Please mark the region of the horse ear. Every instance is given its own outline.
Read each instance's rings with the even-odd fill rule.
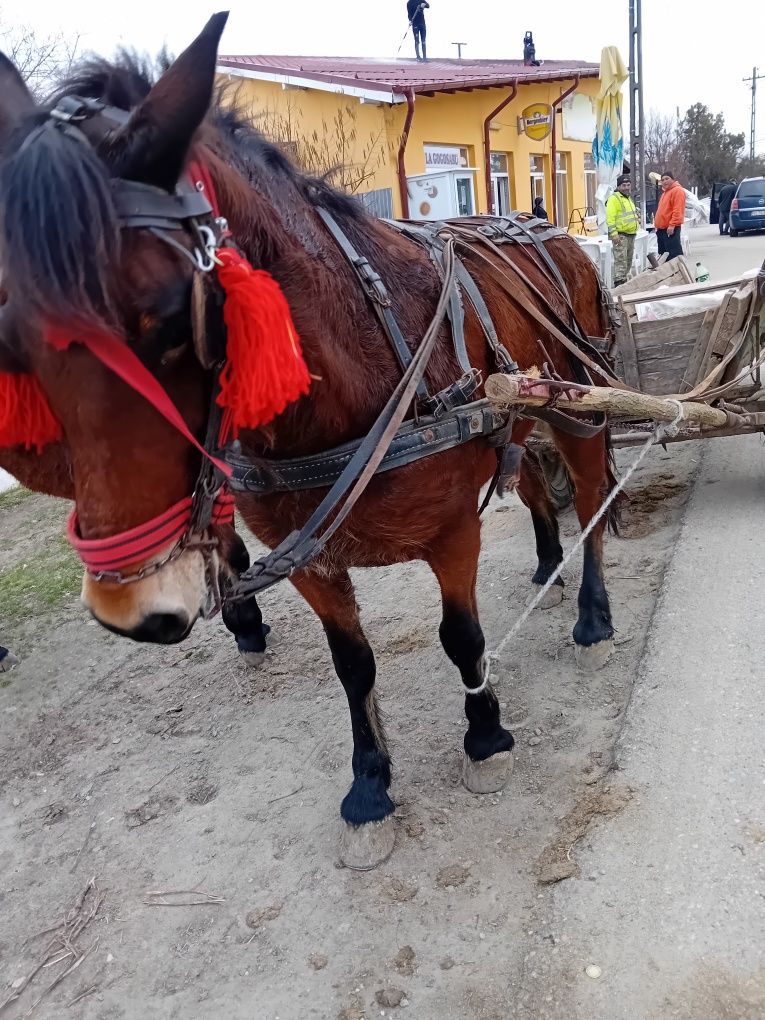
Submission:
[[[18,119],[35,109],[35,102],[15,65],[0,51],[0,148],[8,134],[13,128]]]
[[[146,98],[135,110],[115,141],[117,151],[124,146],[118,168],[119,176],[172,190],[178,181],[195,133],[203,121],[211,103],[219,42],[228,18],[228,12],[221,12],[212,16],[201,33],[165,72]]]

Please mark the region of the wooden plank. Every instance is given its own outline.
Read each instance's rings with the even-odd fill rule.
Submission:
[[[717,313],[717,309],[708,309],[705,313],[703,322],[698,334],[697,340],[689,356],[685,370],[677,392],[686,392],[692,388],[697,378],[713,329]],[[666,392],[674,392],[670,390]]]
[[[742,281],[736,279],[718,282],[696,283],[674,287],[670,290],[662,291],[658,294],[651,291],[622,295],[620,299],[629,304],[635,304],[650,301],[658,301],[664,299],[673,299],[693,294],[709,293],[718,290],[730,289],[737,290],[742,286]]]
[[[694,385],[700,383],[719,362],[719,358],[713,361],[713,351],[724,321],[731,295],[726,294],[720,307],[717,311],[714,323],[707,345],[706,351],[702,358],[701,365],[697,377],[694,381]]]
[[[678,392],[693,349],[693,344],[676,344],[668,347],[664,346],[645,349],[639,352],[641,391],[652,395],[663,395]]]
[[[684,257],[676,260],[679,264],[680,273],[685,278],[687,283],[691,284],[695,284],[695,277],[687,263]]]
[[[739,333],[751,306],[752,295],[748,290],[731,293],[718,335],[713,348],[713,354],[722,358],[730,347],[732,338]]]
[[[636,348],[639,353],[642,348],[683,343],[694,344],[704,320],[706,312],[702,311],[687,315],[676,317],[638,322],[633,322],[631,327]]]
[[[643,293],[652,291],[661,286],[671,286],[685,282],[688,274],[683,274],[680,267],[681,260],[677,259],[663,264],[655,270],[650,269],[641,273],[622,284],[612,290],[614,296],[628,296],[634,293]]]
[[[625,310],[622,297],[619,301],[621,313],[621,323],[616,330],[617,348],[621,357],[623,376],[628,385],[636,389],[640,389],[640,376],[634,338],[630,322]]]

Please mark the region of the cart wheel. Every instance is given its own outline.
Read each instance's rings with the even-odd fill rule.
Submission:
[[[738,237],[740,231],[729,228],[729,236],[733,238]]]
[[[542,469],[549,488],[551,497],[556,510],[560,511],[570,506],[573,500],[574,490],[570,477],[561,457],[555,448],[548,446],[542,446],[537,451]]]

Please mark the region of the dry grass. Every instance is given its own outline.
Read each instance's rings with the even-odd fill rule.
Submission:
[[[76,902],[64,919],[38,933],[28,941],[52,934],[37,964],[26,976],[11,983],[11,993],[0,1005],[0,1012],[19,1000],[33,984],[41,973],[50,968],[64,965],[52,981],[45,985],[21,1016],[26,1017],[30,1016],[46,996],[81,965],[96,949],[99,941],[98,935],[85,950],[79,944],[79,939],[98,913],[106,896],[98,887],[94,876],[88,883]]]

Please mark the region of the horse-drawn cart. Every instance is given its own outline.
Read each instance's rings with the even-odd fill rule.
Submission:
[[[758,275],[725,282],[688,283],[689,269],[681,259],[640,275],[614,291],[614,344],[610,353],[621,385],[586,386],[529,375],[496,375],[487,380],[487,397],[498,407],[538,407],[552,404],[570,412],[605,413],[613,427],[613,446],[638,446],[652,438],[661,443],[765,432],[765,389],[760,372],[765,358],[765,267]],[[653,422],[671,425],[654,435]]]

